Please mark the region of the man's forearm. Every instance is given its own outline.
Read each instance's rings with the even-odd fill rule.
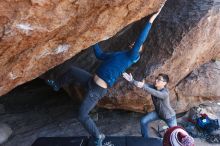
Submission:
[[[143,87],[143,89],[152,95],[158,98],[163,99],[169,96],[167,92],[160,91],[155,89],[151,87],[150,86],[149,84],[145,84]]]
[[[136,86],[136,85],[140,82],[133,79],[130,83],[131,83]]]
[[[163,99],[169,96],[168,93],[160,91],[157,90],[151,87],[150,84],[146,84],[148,83],[145,84],[141,87],[139,87],[146,91],[152,95],[153,95],[158,98]],[[133,79],[133,80],[130,82],[136,86],[138,86],[138,85],[140,82]]]

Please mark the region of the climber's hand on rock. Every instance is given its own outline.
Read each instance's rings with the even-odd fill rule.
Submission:
[[[166,0],[161,6],[160,8],[156,13],[152,15],[149,21],[150,23],[154,23],[153,22],[159,14],[164,6],[166,2]]]

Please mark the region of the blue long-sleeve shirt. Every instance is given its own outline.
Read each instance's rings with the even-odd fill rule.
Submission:
[[[97,43],[96,45],[95,43],[94,47],[94,52],[97,58],[103,61],[96,71],[96,74],[107,83],[109,87],[112,87],[113,85],[116,81],[119,76],[128,68],[133,64],[137,62],[140,58],[139,50],[140,48],[143,44],[147,37],[149,32],[152,25],[149,21],[145,26],[135,43],[132,49],[131,50],[114,52],[115,53],[104,53]]]

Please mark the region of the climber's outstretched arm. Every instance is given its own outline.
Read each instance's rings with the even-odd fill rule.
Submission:
[[[161,6],[161,7],[157,13],[153,14],[149,20],[150,21],[146,24],[141,33],[135,42],[135,43],[132,49],[132,53],[136,54],[139,53],[139,50],[141,46],[142,46],[146,39],[151,28],[152,24],[161,11],[165,3]]]

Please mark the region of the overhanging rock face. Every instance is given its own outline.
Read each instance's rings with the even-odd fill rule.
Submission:
[[[66,60],[72,57],[82,50],[98,42],[109,38],[127,25],[137,20],[154,12],[159,9],[160,5],[164,0],[125,0],[127,1],[119,0],[115,1],[103,0],[40,0],[18,0],[5,1],[1,0],[0,3],[0,66],[1,70],[0,77],[0,95],[3,95],[18,85],[33,79],[55,66],[62,63]]]
[[[186,105],[185,100],[179,100],[175,91],[175,87],[191,72],[196,68],[213,58],[218,58],[220,54],[220,4],[218,0],[207,0],[202,2],[198,0],[183,0],[179,1],[173,0],[168,0],[160,16],[154,24],[148,40],[145,44],[145,51],[139,63],[138,63],[129,71],[134,74],[136,79],[142,79],[142,77],[146,76],[146,80],[153,83],[155,78],[159,73],[167,73],[170,77],[170,82],[168,87],[170,90],[172,104],[176,111],[181,112],[189,109]],[[111,98],[107,98],[100,104],[111,108],[116,108],[120,107],[137,111],[148,111],[152,110],[152,105],[150,96],[135,88],[131,89],[127,82],[121,79],[112,91],[110,95]],[[203,100],[195,99],[197,104],[203,102]],[[184,96],[180,97],[184,99]],[[211,101],[214,98],[210,98]]]
[[[220,5],[217,0],[208,0],[202,2],[198,0],[180,0],[182,1],[169,0],[166,5],[157,21],[155,23],[153,27],[148,40],[145,44],[145,51],[139,63],[132,68],[129,72],[132,72],[139,81],[142,77],[146,76],[147,81],[154,82],[155,77],[160,73],[165,73],[169,75],[171,80],[168,87],[170,90],[172,104],[178,112],[187,110],[190,107],[184,106],[186,103],[180,103],[184,100],[178,100],[174,89],[191,71],[213,58],[220,57],[220,9],[219,11]],[[151,100],[150,96],[136,89],[130,91],[126,81],[122,80],[121,79],[112,91],[113,95],[111,98],[106,98],[102,105],[109,107],[120,107],[140,111],[150,111],[152,108]],[[201,100],[197,99],[197,104],[204,102]],[[117,93],[113,90],[116,90],[120,89]],[[109,104],[110,101],[113,104]]]
[[[179,1],[173,0],[168,0],[160,15],[154,23],[148,38],[144,46],[145,50],[139,62],[130,68],[127,72],[133,72],[135,79],[140,80],[145,77],[148,82],[154,82],[154,78],[160,73],[167,73],[170,77],[170,82],[168,88],[170,89],[171,101],[173,106],[178,113],[186,110],[190,107],[186,106],[185,107],[187,100],[179,100],[175,89],[181,82],[187,76],[195,69],[214,58],[220,57],[220,3],[216,0],[207,0],[202,2],[199,0],[183,0]],[[153,109],[150,96],[145,92],[132,86],[120,77],[118,81],[115,85],[109,92],[107,96],[100,102],[99,106],[111,109],[123,109],[141,112],[150,111]],[[99,44],[106,50],[115,50],[126,49],[128,45],[136,39],[141,29],[147,20],[147,18],[127,27],[112,38]],[[80,54],[68,62],[66,62],[64,66],[76,65],[88,70],[88,71],[93,72],[98,64],[90,48],[88,50]],[[76,97],[75,92],[71,86],[67,89],[71,96]],[[194,97],[198,104],[204,101]],[[206,98],[213,100],[210,96]],[[181,98],[185,98],[183,95]]]
[[[4,9],[10,6],[9,12],[5,11],[0,18],[2,32],[0,45],[1,49],[0,66],[2,67],[1,78],[1,94],[4,94],[16,86],[36,77],[55,66],[74,56],[74,57],[63,64],[49,71],[44,77],[56,78],[72,65],[77,65],[93,73],[100,62],[93,55],[92,49],[88,47],[99,41],[103,40],[100,44],[104,50],[108,50],[115,51],[128,48],[128,45],[135,41],[140,31],[148,19],[147,17],[135,23],[128,25],[132,22],[150,14],[158,9],[162,1],[110,1],[64,1],[53,3],[49,1],[24,1],[10,4],[6,2],[1,2]],[[137,80],[141,80],[144,76],[148,82],[153,82],[155,77],[160,73],[167,73],[171,80],[168,87],[170,91],[172,105],[178,113],[186,110],[191,106],[186,106],[190,101],[184,99],[187,91],[181,84],[190,73],[195,69],[214,58],[220,58],[220,5],[219,0],[206,0],[202,1],[198,0],[168,0],[161,13],[154,23],[147,40],[144,45],[144,51],[139,62],[131,67],[127,72],[131,72]],[[150,96],[145,92],[132,86],[120,77],[118,81],[106,96],[99,104],[99,106],[111,109],[123,109],[141,112],[149,111],[153,109]],[[64,87],[72,97],[81,96],[81,92],[73,86]],[[195,103],[202,103],[204,98],[198,98],[195,96],[190,96]],[[182,90],[184,94],[180,98],[180,92],[176,90]],[[207,96],[206,99],[215,100],[214,98]],[[76,54],[86,48],[88,48],[77,55]],[[112,38],[105,40],[112,36]],[[193,93],[190,95],[197,95]],[[120,29],[121,31],[116,34]]]

